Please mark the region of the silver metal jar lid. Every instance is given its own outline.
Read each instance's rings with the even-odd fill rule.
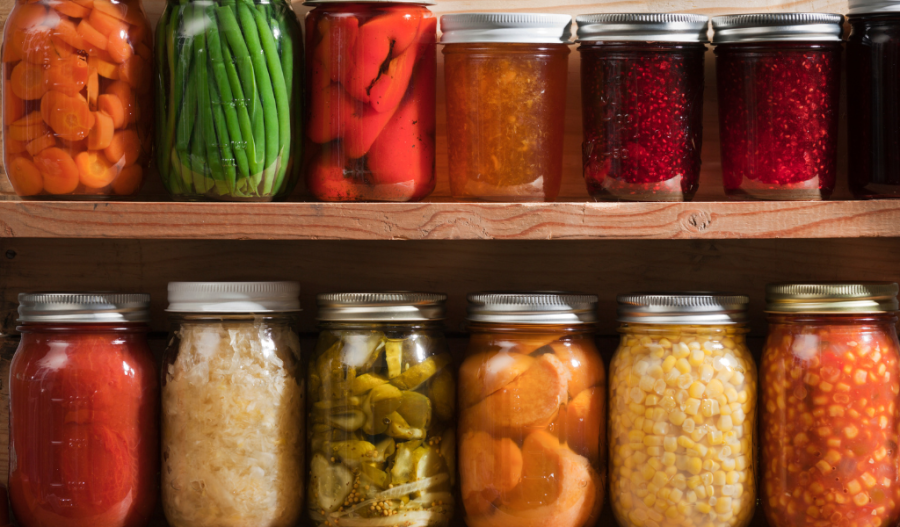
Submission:
[[[681,293],[637,293],[618,296],[618,320],[623,323],[651,324],[656,325],[732,325],[746,323],[749,296],[712,292],[683,292]]]
[[[445,316],[447,296],[443,294],[411,292],[378,292],[376,293],[339,293],[321,294],[317,296],[318,309],[318,320],[324,322],[418,322],[444,320]]]
[[[550,14],[505,13],[468,13],[441,16],[442,44],[467,43],[499,43],[568,44],[571,38],[572,17],[568,15]]]
[[[849,13],[850,15],[900,12],[900,0],[849,0]]]
[[[97,292],[80,293],[68,292],[45,292],[41,293],[19,293],[19,321],[25,323],[141,323],[150,321],[149,307],[150,303],[150,295],[121,293]]]
[[[331,4],[351,3],[364,4],[409,4],[425,6],[435,5],[433,1],[391,0],[307,0],[302,4],[308,6],[317,6]]]
[[[594,295],[558,292],[533,292],[511,293],[489,292],[468,295],[468,321],[473,322],[504,324],[576,325],[597,323],[597,313],[598,297]]]
[[[292,312],[301,311],[299,299],[300,287],[297,282],[173,282],[168,284],[168,312],[189,313],[261,313]]]
[[[714,32],[713,44],[785,41],[804,41],[841,42],[844,17],[838,14],[818,13],[764,13],[720,16],[711,19]]]
[[[705,15],[654,13],[611,13],[576,16],[578,28],[577,37],[580,42],[605,41],[622,41],[708,43],[709,18]]]
[[[896,283],[882,282],[858,282],[852,283],[825,282],[821,283],[792,283],[770,284],[767,288],[767,304],[766,311],[770,313],[799,314],[867,314],[893,312],[898,311],[898,303],[897,296],[900,289]]]

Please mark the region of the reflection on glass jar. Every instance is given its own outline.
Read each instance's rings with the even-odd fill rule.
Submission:
[[[788,200],[817,200],[830,198],[836,181],[842,45],[841,40],[843,16],[812,13],[740,15],[714,18],[718,88],[723,179],[726,195],[733,199]],[[789,41],[783,36],[788,30],[793,36]]]
[[[456,474],[456,386],[453,363],[442,329],[446,295],[418,293],[345,293],[318,296],[321,333],[309,372],[310,397],[308,445],[310,458],[308,508],[315,525],[421,525],[448,526],[455,509],[454,491]]]
[[[900,486],[898,478],[900,420],[897,416],[897,404],[900,400],[900,345],[896,335],[897,284],[782,284],[768,287],[769,334],[763,357],[762,423],[764,480],[762,501],[768,522],[775,527],[801,527],[825,523],[834,527],[877,527],[895,524],[900,516]]]
[[[23,294],[19,296],[22,340],[10,367],[10,453],[9,492],[13,511],[21,527],[142,527],[148,524],[156,500],[158,475],[158,383],[156,369],[147,341],[149,296],[138,294]]]
[[[150,157],[153,116],[152,77],[153,52],[151,31],[139,0],[89,2],[72,0],[54,0],[43,2],[17,1],[5,26],[3,52],[3,130],[4,166],[15,191],[20,197],[51,199],[91,199],[132,196],[140,189]]]
[[[164,357],[162,393],[162,497],[165,516],[172,527],[219,527],[223,525],[273,527],[293,527],[301,516],[303,495],[305,386],[298,337],[293,328],[294,313],[299,310],[299,286],[294,283],[169,283],[169,311],[173,313],[173,334]]]
[[[469,320],[472,337],[460,373],[460,474],[467,524],[473,527],[527,526],[582,527],[595,525],[602,506],[605,484],[605,368],[594,342],[596,296],[564,294],[482,294],[470,296]]]
[[[613,510],[620,524],[627,527],[644,525],[673,526],[687,523],[723,527],[745,527],[753,516],[756,499],[755,457],[756,369],[745,342],[747,297],[715,294],[638,294],[619,297],[621,343],[610,365],[610,480]]]

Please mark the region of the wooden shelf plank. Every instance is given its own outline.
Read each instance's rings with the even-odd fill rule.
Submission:
[[[662,239],[738,239],[900,237],[900,201],[767,202],[623,203],[561,203],[543,204],[431,203],[399,204],[344,203],[283,203],[273,204],[134,202],[0,202],[0,236],[11,238],[70,238],[258,240],[384,240],[407,239],[425,240]]]

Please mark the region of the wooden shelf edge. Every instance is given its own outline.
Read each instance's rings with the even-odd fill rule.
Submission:
[[[546,240],[659,239],[734,239],[900,237],[900,201],[750,202],[638,203],[556,203],[544,204],[434,203],[385,204],[365,203],[288,203],[266,204],[225,203],[0,201],[0,237],[17,238],[205,239],[230,240]]]

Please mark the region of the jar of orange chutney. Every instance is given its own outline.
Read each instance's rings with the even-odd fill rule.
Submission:
[[[502,13],[445,15],[441,20],[445,61],[447,124],[451,194],[455,199],[470,200],[528,202],[554,201],[559,194],[562,170],[564,125],[571,17],[564,15]]]
[[[898,285],[889,283],[804,283],[770,285],[767,294],[770,330],[762,361],[761,415],[763,484],[761,501],[771,527],[883,527],[895,525],[900,517],[900,492],[898,435],[900,428],[897,405],[900,392],[900,348],[896,331]]]

